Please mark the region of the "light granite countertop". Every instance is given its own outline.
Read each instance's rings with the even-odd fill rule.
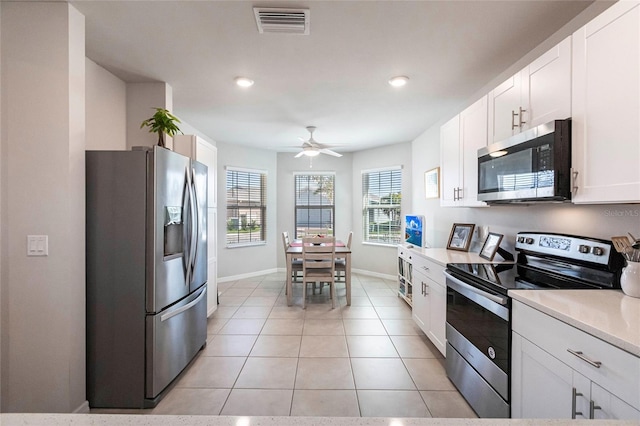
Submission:
[[[440,265],[444,266],[448,263],[499,263],[504,261],[500,255],[496,254],[494,260],[490,261],[481,257],[476,253],[467,252],[452,250],[448,250],[444,248],[424,248],[413,246],[410,249],[413,253],[429,259]],[[410,248],[406,245],[403,245],[403,247]]]
[[[566,425],[569,420],[517,419],[462,419],[416,418],[411,419],[399,418],[351,418],[329,417],[251,417],[201,416],[143,415],[121,414],[116,415],[98,414],[0,414],[0,425],[5,426],[33,426],[37,425],[58,426],[64,425],[85,426],[108,426],[117,425],[146,426],[180,426],[184,425],[205,426],[441,426],[464,425],[502,426],[513,425],[536,425],[547,426]],[[631,421],[571,420],[571,425],[610,425],[614,426],[631,425],[637,425],[637,422]]]
[[[628,352],[640,357],[640,298],[635,298],[625,295],[622,291],[612,290],[555,290],[510,290],[509,295],[514,299],[524,303],[559,320],[564,322]]]

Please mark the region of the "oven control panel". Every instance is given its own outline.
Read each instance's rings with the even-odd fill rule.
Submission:
[[[612,248],[610,244],[582,238],[557,234],[527,233],[517,233],[515,247],[518,250],[525,250],[529,252],[552,255],[572,259],[607,265]]]

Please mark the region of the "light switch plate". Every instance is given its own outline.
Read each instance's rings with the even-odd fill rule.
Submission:
[[[48,256],[48,235],[27,235],[27,256]]]

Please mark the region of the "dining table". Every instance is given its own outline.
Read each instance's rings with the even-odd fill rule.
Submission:
[[[292,306],[292,263],[294,259],[301,258],[303,249],[302,244],[302,240],[294,240],[287,249],[286,254],[287,279],[286,284],[287,306]],[[335,243],[335,259],[345,259],[345,277],[346,297],[347,305],[351,306],[351,249],[345,245],[342,241],[336,240]]]

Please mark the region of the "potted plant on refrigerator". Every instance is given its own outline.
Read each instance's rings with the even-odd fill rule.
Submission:
[[[165,148],[165,134],[172,137],[179,132],[182,133],[176,123],[181,123],[180,120],[166,109],[162,108],[155,108],[156,112],[153,116],[147,119],[142,122],[140,128],[149,127],[149,133],[158,133],[158,146]]]

